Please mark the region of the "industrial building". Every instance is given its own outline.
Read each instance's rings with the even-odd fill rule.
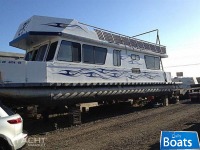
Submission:
[[[5,59],[14,60],[23,59],[24,58],[24,54],[20,53],[6,52],[4,52],[0,51],[0,59]]]

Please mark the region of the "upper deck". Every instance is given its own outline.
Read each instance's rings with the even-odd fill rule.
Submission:
[[[94,42],[105,44],[111,44],[114,46],[119,46],[124,47],[130,49],[134,51],[138,51],[146,53],[150,53],[152,54],[159,55],[162,57],[167,57],[166,52],[166,47],[164,46],[149,42],[141,40],[131,37],[106,30],[84,24],[72,19],[55,18],[51,17],[38,16],[34,16],[29,19],[20,25],[16,34],[15,35],[14,39],[10,43],[10,45],[21,49],[27,50],[31,47],[45,41],[55,37],[56,36],[63,36],[68,37],[72,36],[76,38],[76,37],[81,39],[87,39]]]

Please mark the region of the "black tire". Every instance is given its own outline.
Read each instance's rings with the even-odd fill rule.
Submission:
[[[0,138],[0,150],[11,150],[11,148],[9,144],[7,144],[9,143],[4,140],[1,140]]]

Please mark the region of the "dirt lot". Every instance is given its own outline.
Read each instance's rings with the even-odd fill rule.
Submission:
[[[159,145],[160,131],[165,130],[179,130],[198,131],[200,134],[200,104],[193,104],[187,101],[183,103],[179,104],[172,104],[167,107],[163,107],[148,109],[138,109],[134,108],[120,109],[118,111],[115,109],[111,112],[106,109],[99,109],[91,115],[92,114],[87,114],[84,118],[85,123],[79,126],[69,127],[65,126],[64,117],[60,117],[55,120],[50,120],[49,123],[44,123],[40,121],[33,121],[29,123],[25,123],[25,128],[30,134],[29,138],[29,142],[26,147],[23,148],[23,150],[42,149],[48,149],[85,150],[95,150],[114,149],[112,150],[121,149],[129,149],[131,150],[136,149],[140,150],[147,149],[152,149],[154,150],[159,149]]]

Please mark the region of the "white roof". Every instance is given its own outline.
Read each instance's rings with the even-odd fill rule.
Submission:
[[[132,49],[140,50],[144,50],[144,51],[161,55],[166,56],[166,50],[165,46],[158,45],[144,41],[143,41],[136,39],[123,35],[102,29],[92,26],[87,25],[79,22],[73,19],[56,18],[52,17],[38,16],[34,16],[32,17],[21,24],[18,29],[13,40],[13,41],[10,42],[10,45],[21,49],[27,50],[30,46],[34,44],[41,43],[42,41],[49,40],[54,37],[57,36],[65,35],[74,36],[79,38],[90,39],[94,41],[108,43],[112,43],[118,46],[120,45],[128,47]]]

